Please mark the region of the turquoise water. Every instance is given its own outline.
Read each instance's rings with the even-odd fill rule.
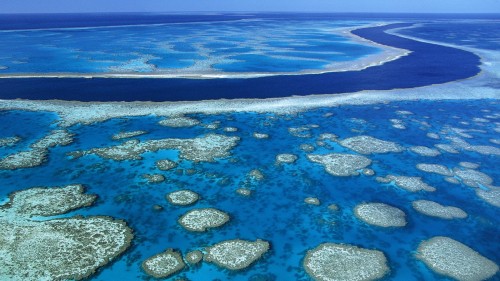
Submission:
[[[499,102],[484,100],[461,102],[403,102],[374,105],[322,108],[292,115],[241,113],[214,115],[189,115],[202,123],[192,128],[171,128],[157,125],[162,118],[154,116],[119,118],[90,125],[74,125],[67,130],[75,134],[75,143],[51,149],[48,162],[40,167],[0,172],[0,198],[5,198],[10,192],[35,186],[60,186],[75,183],[86,184],[87,192],[99,195],[96,205],[66,215],[104,215],[125,219],[135,232],[133,246],[121,257],[89,280],[140,280],[147,277],[139,267],[143,260],[168,248],[175,248],[183,253],[228,239],[263,239],[271,242],[271,251],[246,271],[230,272],[207,263],[184,271],[168,280],[183,276],[191,280],[310,280],[301,265],[305,252],[323,242],[345,243],[381,250],[386,254],[392,272],[385,280],[449,280],[433,273],[413,256],[420,241],[438,235],[448,236],[470,246],[482,255],[499,264],[500,254],[498,222],[499,210],[477,197],[473,188],[448,183],[439,175],[422,172],[414,166],[419,163],[437,163],[454,169],[462,160],[480,164],[478,170],[489,175],[497,186],[500,178],[497,156],[461,150],[459,154],[443,153],[436,157],[426,157],[410,152],[368,155],[373,162],[371,167],[379,177],[391,174],[421,177],[438,191],[412,193],[391,185],[376,182],[374,176],[335,177],[326,173],[322,166],[308,161],[300,145],[309,144],[315,147],[313,154],[342,153],[357,153],[328,140],[322,145],[317,143],[321,133],[334,133],[341,139],[359,135],[367,135],[398,143],[406,148],[417,145],[432,147],[439,143],[450,143],[445,137],[439,140],[428,138],[427,133],[439,133],[444,127],[464,128],[472,137],[464,140],[474,145],[498,146],[489,139],[497,139]],[[135,138],[142,140],[168,138],[191,138],[210,133],[239,136],[241,140],[228,158],[211,163],[196,163],[179,159],[177,150],[161,150],[156,153],[144,153],[144,160],[119,162],[90,155],[75,160],[66,156],[66,152],[115,145],[121,142],[111,140],[111,136],[121,131],[145,130],[149,133]],[[24,139],[14,147],[0,148],[0,157],[24,148],[57,127],[55,114],[39,112],[0,111],[0,138],[18,136]],[[366,224],[353,217],[353,207],[361,202],[383,202],[402,209],[407,214],[408,226],[401,228],[384,229]],[[188,210],[201,207],[214,207],[229,213],[232,219],[225,226],[202,233],[190,233],[179,226],[176,220]],[[461,208],[469,214],[467,219],[445,220],[423,216],[412,209],[411,200],[426,199]],[[174,207],[163,198],[167,193],[181,189],[189,189],[201,194],[202,200],[190,207]],[[177,169],[165,172],[155,169],[155,161],[166,158],[180,162]],[[281,153],[292,153],[298,156],[297,163],[276,165],[275,156]],[[146,173],[162,173],[167,179],[165,183],[147,184],[141,176]],[[266,178],[260,182],[247,180],[246,174],[253,169],[260,169]],[[300,137],[292,136],[287,129],[315,124]],[[322,203],[319,207],[303,203],[306,197],[318,197]],[[253,190],[251,197],[243,197],[235,192],[240,186]],[[398,119],[406,126],[404,130],[393,128],[390,119]],[[270,139],[254,139],[253,132],[269,133]],[[214,130],[203,127],[219,120],[222,126]],[[330,211],[327,206],[334,203],[341,207],[339,212]],[[222,130],[229,126],[237,127],[239,131],[231,133]],[[152,209],[155,203],[164,207],[163,212]],[[396,112],[405,110],[415,114],[405,115]],[[190,169],[195,169],[194,175],[186,172]]]
[[[358,59],[381,51],[377,48],[358,44],[338,34],[338,28],[354,27],[368,23],[368,21],[346,21],[318,19],[302,20],[268,18],[199,23],[181,23],[136,25],[111,27],[107,26],[82,28],[56,28],[0,31],[0,41],[5,43],[0,45],[0,74],[27,73],[43,74],[52,73],[161,73],[171,74],[244,72],[297,72],[303,70],[321,70],[326,68],[329,63]]]

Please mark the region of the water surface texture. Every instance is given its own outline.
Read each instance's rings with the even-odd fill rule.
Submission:
[[[307,267],[310,251],[327,242],[378,251],[377,258],[343,264],[344,270],[330,270],[331,261],[324,268],[335,277],[374,262],[387,266],[378,280],[500,280],[500,168],[500,119],[498,53],[498,21],[479,16],[423,15],[248,14],[176,15],[111,14],[107,15],[62,15],[54,16],[0,15],[0,48],[0,144],[0,280],[64,280],[115,281],[155,280],[318,281]],[[235,239],[270,243],[268,249],[245,269],[231,270],[207,258],[213,244]],[[172,248],[187,265],[169,277],[155,278],[143,266],[147,260]],[[220,223],[209,217],[214,227],[198,232],[180,219],[198,209],[218,210],[229,216]],[[456,240],[471,249],[438,246],[436,264],[444,263],[445,271],[426,263],[419,245],[436,237]],[[144,73],[232,74],[227,77],[145,78]],[[171,198],[173,192],[188,190],[197,194],[199,199],[182,205]],[[33,78],[31,74],[84,73],[94,78]],[[388,46],[410,51],[403,56],[388,61],[376,56],[386,53]],[[95,258],[102,261],[80,276],[73,266]],[[49,195],[63,187],[81,185],[83,194]],[[137,79],[93,77],[97,73],[139,74]],[[206,258],[197,264],[188,264],[188,254],[198,249]],[[372,55],[380,59],[371,66],[357,69],[356,64]],[[221,258],[243,257],[245,248],[237,248]],[[358,208],[365,205],[385,207],[361,215]],[[121,243],[111,255],[100,251],[112,242]],[[105,239],[120,236],[115,229],[127,229],[126,239]],[[91,226],[77,227],[69,221],[94,222]],[[334,71],[328,67],[340,62],[346,71]],[[473,274],[472,278],[453,278],[454,274]],[[434,206],[418,210],[418,202]],[[4,78],[29,73],[25,78]],[[365,267],[356,273],[371,274]],[[353,28],[352,35],[342,32]],[[97,231],[84,234],[92,227]]]
[[[391,272],[385,280],[448,280],[433,273],[414,257],[419,241],[438,235],[447,236],[466,244],[496,263],[500,262],[498,239],[498,208],[490,205],[476,195],[476,189],[461,183],[455,184],[445,181],[443,176],[418,170],[415,166],[420,163],[440,164],[450,169],[462,169],[459,163],[465,161],[480,164],[476,170],[488,175],[498,184],[498,155],[485,155],[459,148],[456,154],[440,150],[436,157],[423,156],[406,149],[416,145],[436,149],[435,144],[453,144],[448,138],[458,130],[469,137],[460,137],[472,145],[497,146],[489,140],[498,137],[494,114],[500,108],[496,101],[481,101],[464,104],[460,102],[393,103],[385,105],[353,106],[320,109],[294,115],[240,113],[221,115],[190,115],[202,123],[190,128],[168,128],[157,123],[164,118],[151,116],[115,119],[91,125],[76,125],[67,129],[75,135],[75,142],[67,146],[51,149],[47,164],[39,167],[0,172],[1,196],[5,198],[11,192],[33,186],[61,186],[74,183],[84,183],[88,192],[99,196],[98,204],[63,216],[82,215],[105,215],[126,220],[135,232],[134,246],[110,266],[103,269],[90,280],[138,280],[146,276],[139,266],[145,259],[168,248],[175,248],[183,253],[228,239],[267,240],[273,247],[262,259],[245,271],[230,272],[207,263],[184,270],[179,275],[192,280],[310,280],[301,265],[306,252],[323,242],[346,243],[383,251],[388,259]],[[142,141],[166,138],[192,138],[212,133],[241,137],[229,158],[197,163],[180,158],[177,149],[142,154],[142,160],[115,161],[91,155],[72,160],[66,153],[79,150],[116,145],[125,140],[113,141],[110,136],[119,132],[142,130],[148,133],[135,138]],[[307,155],[314,154],[343,153],[361,155],[325,137],[325,133],[336,134],[340,140],[364,134],[404,146],[404,152],[364,155],[374,162],[368,167],[374,170],[375,176],[337,177],[326,173],[323,166],[308,160]],[[54,114],[8,111],[0,113],[1,137],[20,136],[23,142],[2,150],[2,156],[25,148],[42,134],[46,134],[55,118]],[[383,228],[366,224],[354,216],[353,207],[364,202],[382,202],[401,209],[406,213],[407,225],[401,228]],[[176,219],[189,210],[203,207],[213,207],[229,213],[232,221],[222,227],[210,230],[206,233],[191,233],[180,227]],[[468,218],[447,220],[422,215],[412,208],[411,202],[421,198],[464,209]],[[417,176],[437,191],[410,192],[393,184],[378,183],[374,178],[390,175]],[[170,205],[165,198],[166,193],[186,189],[197,192],[201,198],[195,205],[186,207]],[[177,167],[168,171],[157,170],[155,161],[169,159],[178,163]],[[276,155],[290,152],[298,157],[294,163],[276,163]],[[147,183],[143,174],[163,174],[167,180],[160,183]],[[257,168],[264,176],[263,180],[250,179],[248,173]],[[319,198],[321,204],[317,206],[304,203],[307,197]],[[242,196],[236,192],[241,188],[251,190],[251,196]],[[254,132],[269,135],[264,139],[254,138]],[[9,126],[14,118],[22,131]],[[300,147],[309,144],[314,151],[305,151]],[[438,134],[442,139],[429,138],[428,133]],[[220,124],[218,129],[205,128],[210,124]],[[237,127],[237,132],[226,132],[227,127]],[[330,204],[337,204],[339,211],[329,209]],[[162,210],[155,210],[154,205],[162,206]],[[393,125],[398,122],[403,128]]]

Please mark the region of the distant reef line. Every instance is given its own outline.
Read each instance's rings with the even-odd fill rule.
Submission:
[[[372,26],[351,30],[352,34],[381,45],[410,51],[404,55],[382,64],[355,71],[331,72],[317,74],[283,75],[249,78],[196,79],[182,78],[157,79],[153,78],[94,78],[90,79],[82,78],[61,79],[49,78],[0,78],[0,99],[63,100],[93,102],[120,101],[191,101],[229,99],[252,99],[275,98],[321,94],[336,94],[357,92],[367,90],[387,90],[411,88],[440,84],[473,77],[480,72],[481,58],[473,53],[460,49],[418,41],[387,33],[388,30],[411,26],[411,23],[398,23],[379,26]]]

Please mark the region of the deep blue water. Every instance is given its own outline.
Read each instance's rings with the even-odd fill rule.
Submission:
[[[500,41],[497,32],[491,32],[500,29],[500,22],[497,18],[496,20],[474,20],[451,22],[443,22],[439,21],[431,22],[427,22],[418,27],[398,31],[398,33],[404,34],[435,41],[449,43],[457,45],[489,50],[500,50]]]
[[[474,123],[472,118],[489,116],[500,111],[497,101],[484,100],[461,102],[404,102],[375,105],[323,108],[293,115],[241,113],[218,115],[190,115],[205,124],[220,121],[221,127],[213,131],[200,126],[176,129],[158,125],[159,117],[151,116],[114,119],[91,125],[76,125],[69,128],[77,140],[69,146],[51,149],[48,163],[36,168],[0,172],[0,199],[14,191],[35,186],[56,186],[77,183],[85,184],[89,193],[97,194],[100,198],[95,206],[75,211],[67,215],[107,215],[126,220],[135,231],[134,246],[115,262],[89,280],[140,280],[147,277],[140,269],[141,261],[169,247],[185,252],[228,239],[264,239],[271,242],[272,250],[248,270],[232,273],[207,263],[184,271],[177,276],[184,276],[191,280],[255,280],[259,274],[266,278],[257,280],[310,280],[300,265],[306,251],[323,242],[347,243],[383,251],[388,258],[391,273],[385,280],[449,280],[433,273],[412,257],[420,241],[438,235],[449,236],[468,245],[499,265],[500,259],[499,209],[489,205],[476,196],[473,188],[444,181],[442,176],[421,172],[414,167],[418,163],[438,163],[453,169],[461,161],[480,163],[479,170],[491,176],[497,186],[500,178],[497,156],[486,156],[467,151],[456,154],[445,153],[436,157],[424,157],[410,152],[370,155],[377,176],[396,174],[421,177],[438,191],[411,193],[397,187],[376,182],[374,177],[361,176],[341,178],[328,175],[321,165],[309,162],[299,146],[305,143],[316,147],[315,154],[353,152],[327,140],[327,146],[317,146],[316,141],[321,133],[334,133],[343,138],[364,134],[398,143],[406,147],[417,145],[433,146],[438,143],[449,143],[446,139],[436,140],[425,137],[428,132],[438,133],[445,126],[482,130],[469,132],[474,138],[466,140],[472,144],[493,145],[488,139],[498,138],[493,118],[489,123]],[[64,153],[76,150],[110,146],[120,143],[109,138],[118,131],[146,130],[150,133],[137,137],[142,140],[166,138],[190,138],[213,132],[240,136],[241,140],[229,159],[220,159],[214,163],[194,163],[182,160],[177,170],[162,172],[156,169],[154,162],[161,159],[179,160],[177,150],[162,150],[156,153],[144,153],[144,160],[119,162],[90,156],[70,160]],[[22,136],[24,140],[16,146],[2,150],[1,156],[22,149],[56,127],[52,122],[58,119],[54,114],[40,112],[0,111],[0,137]],[[408,224],[405,228],[382,229],[362,223],[353,216],[354,205],[365,202],[384,202],[402,209],[407,214]],[[200,207],[215,207],[227,212],[233,217],[229,225],[204,233],[188,233],[177,224],[178,217],[188,210]],[[418,199],[434,200],[442,204],[460,207],[470,215],[464,220],[442,220],[415,213],[410,202]],[[185,188],[198,192],[203,199],[192,207],[173,207],[164,199],[166,193]],[[288,128],[311,124],[320,125],[310,130],[311,138],[299,138],[288,134]],[[275,156],[280,153],[293,153],[299,157],[295,164],[275,166]],[[147,184],[140,176],[145,173],[163,173],[168,181],[158,184]],[[247,182],[244,177],[251,169],[260,169],[267,178],[261,182]],[[246,198],[235,193],[236,189],[243,186],[253,190],[253,196]],[[407,130],[394,129],[389,122],[392,118],[402,119]],[[311,206],[302,202],[308,196],[320,198],[321,206]],[[252,137],[253,132],[269,133],[270,138],[261,140]],[[333,203],[340,205],[340,212],[331,212],[326,206]],[[238,132],[229,133],[222,131],[225,126],[238,127]],[[396,110],[407,110],[416,114],[406,116],[398,115]],[[155,203],[164,206],[161,212],[152,210]],[[195,175],[186,175],[186,169],[196,169]],[[326,112],[334,115],[325,118]]]
[[[409,88],[448,82],[473,76],[479,72],[480,59],[477,55],[458,49],[415,41],[384,33],[388,29],[406,26],[409,24],[394,24],[386,26],[358,29],[353,33],[379,43],[410,50],[411,54],[385,64],[360,71],[351,71],[309,75],[291,76],[278,76],[243,79],[118,79],[103,78],[83,79],[76,78],[68,79],[33,78],[21,79],[0,79],[0,98],[54,99],[92,101],[133,101],[137,100],[160,101],[198,100],[228,98],[258,98],[281,97],[297,95],[342,93],[366,90],[387,90],[397,88]]]
[[[227,98],[264,98],[297,95],[345,93],[366,90],[386,90],[398,88],[409,88],[448,82],[473,76],[479,72],[479,57],[471,53],[452,48],[418,42],[387,34],[385,30],[414,24],[431,23],[436,25],[447,34],[458,33],[457,38],[473,29],[479,34],[488,34],[489,47],[494,46],[495,32],[491,29],[497,26],[494,15],[420,15],[312,14],[266,14],[200,15],[196,16],[180,15],[139,15],[135,14],[115,15],[99,14],[92,17],[79,15],[48,15],[31,17],[23,15],[0,15],[0,28],[7,29],[82,27],[87,19],[87,27],[105,27],[132,24],[144,24],[202,22],[218,22],[230,30],[231,25],[251,26],[253,21],[264,26],[270,22],[322,22],[335,21],[337,26],[351,26],[363,23],[394,22],[405,22],[400,24],[356,30],[356,34],[382,44],[412,50],[410,55],[388,63],[360,71],[354,71],[294,76],[280,76],[240,79],[118,79],[105,78],[79,79],[28,78],[24,79],[0,79],[0,99],[24,98],[31,99],[57,99],[91,101],[132,101],[136,100],[159,101],[197,100]],[[330,44],[338,48],[343,46],[336,43],[335,36],[329,37],[330,42],[310,47],[290,44],[291,40],[268,40],[269,47],[290,50],[269,53],[290,58],[303,56],[308,51],[315,50],[307,55],[312,60],[272,59],[254,54],[241,55],[253,49],[243,44],[249,37],[232,35],[227,40],[233,43],[224,46],[220,45],[213,51],[214,56],[225,55],[235,59],[249,59],[229,64],[222,61],[213,65],[218,69],[238,72],[244,69],[260,72],[267,70],[262,64],[280,71],[294,71],[299,69],[324,67],[326,61],[349,61],[367,53],[360,45],[353,45],[345,55],[339,56],[328,52]],[[153,64],[159,67],[185,68],[191,66],[201,57],[192,46],[198,40],[195,36],[190,42],[177,42],[171,46],[172,50],[179,50],[183,53],[174,53],[162,59],[154,57],[136,57],[120,69],[134,69],[138,72],[150,72]],[[401,31],[407,34],[438,39],[442,31],[424,32],[419,28],[413,33],[412,28]],[[320,42],[325,39],[325,35],[306,31],[301,38],[311,36],[310,40]],[[67,63],[64,67],[85,70],[88,65]],[[103,68],[110,66],[106,59],[100,58]],[[485,27],[478,24],[478,19],[489,22]],[[235,42],[240,42],[244,45],[231,46]],[[472,19],[469,27],[465,19]],[[484,36],[476,35],[476,42]],[[90,48],[93,44],[85,44],[85,48]],[[101,56],[95,49],[97,57]],[[212,34],[218,31],[214,28]]]

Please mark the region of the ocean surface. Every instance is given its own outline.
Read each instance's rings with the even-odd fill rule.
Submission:
[[[164,16],[165,23],[161,23],[163,17],[131,16],[128,23],[103,15],[87,18],[90,27],[82,28],[82,19],[64,22],[65,16],[48,15],[32,19],[23,25],[17,24],[20,18],[2,18],[0,40],[11,43],[1,45],[0,75],[27,75],[31,80],[0,79],[0,98],[57,99],[92,101],[174,101],[185,100],[281,97],[300,95],[353,92],[364,90],[385,90],[415,87],[443,83],[471,77],[479,73],[480,57],[458,49],[398,37],[383,32],[392,28],[430,23],[435,25],[439,18],[385,15],[369,18],[358,15],[266,15],[236,16],[232,21],[227,14],[190,18]],[[340,29],[379,23],[399,23],[393,26],[374,27],[355,31],[355,34],[378,43],[411,51],[410,55],[374,67],[358,70],[335,72],[335,63],[356,64],[358,60],[382,51],[378,47],[368,46],[339,35]],[[99,73],[119,75],[163,74],[174,75],[172,79],[125,79],[99,78]],[[498,21],[486,17],[467,20],[477,30],[487,33],[498,27]],[[450,33],[461,32],[461,38],[471,44],[484,38],[464,31],[460,24],[442,26]],[[249,76],[242,78],[195,79],[175,78],[176,73],[184,75],[223,75],[244,74]],[[71,73],[95,78],[52,79],[35,77],[39,75],[67,75]],[[421,32],[417,31],[414,35],[430,40],[437,39]],[[451,20],[464,22],[470,15]],[[376,58],[371,64],[380,63],[384,59]],[[411,35],[412,27],[403,31]],[[273,73],[277,74],[269,77],[259,77]]]
[[[123,280],[155,280],[140,268],[144,260],[171,247],[185,254],[228,239],[265,240],[271,243],[271,250],[248,269],[233,272],[206,262],[186,269],[166,280],[246,280],[250,281],[313,280],[301,266],[307,251],[325,242],[350,244],[381,251],[386,255],[390,272],[381,280],[453,280],[432,271],[414,256],[419,243],[434,236],[448,236],[467,245],[495,263],[500,265],[500,211],[477,195],[477,189],[490,190],[499,185],[500,105],[497,99],[463,101],[459,98],[449,101],[405,101],[317,108],[289,114],[242,112],[219,114],[190,114],[186,116],[201,122],[191,127],[166,127],[158,123],[166,117],[153,115],[113,118],[89,124],[75,124],[63,129],[75,135],[70,145],[50,147],[47,161],[38,167],[0,171],[0,202],[6,201],[12,192],[39,186],[53,187],[79,183],[85,185],[86,193],[98,195],[97,204],[56,217],[89,216],[107,216],[125,220],[134,231],[132,246],[122,255],[87,279],[94,281]],[[492,16],[451,15],[306,15],[284,14],[248,15],[95,15],[93,20],[81,15],[40,16],[0,15],[0,66],[0,74],[94,73],[125,72],[141,73],[186,70],[215,73],[280,73],[269,77],[212,79],[158,78],[0,78],[0,104],[18,98],[37,100],[54,99],[89,101],[170,101],[233,98],[265,98],[298,95],[346,93],[367,90],[387,90],[449,83],[480,74],[481,57],[466,50],[399,37],[395,34],[487,51],[500,50],[499,21]],[[228,157],[217,158],[215,162],[193,162],[180,157],[178,149],[168,149],[143,153],[141,160],[114,161],[91,154],[74,159],[67,153],[118,145],[127,140],[112,140],[114,134],[140,130],[147,133],[132,138],[142,141],[170,138],[191,139],[213,133],[241,138]],[[339,140],[365,135],[399,144],[404,151],[368,155],[374,175],[338,177],[327,173],[322,165],[309,161],[307,155],[338,153],[362,155],[324,136],[336,134]],[[21,139],[12,145],[0,146],[0,160],[20,151],[31,150],[30,145],[60,127],[65,118],[52,111],[0,109],[0,139],[17,136]],[[355,30],[354,34],[381,44],[411,50],[410,54],[393,61],[361,70],[319,73],[331,62],[353,62],[365,56],[382,52],[381,48],[358,43],[331,30],[369,25],[373,27]],[[354,206],[368,202],[382,202],[401,209],[406,215],[407,226],[383,228],[367,224],[354,216]],[[226,225],[201,233],[188,232],[176,220],[190,209],[215,207],[228,213],[232,219]],[[450,170],[464,170],[460,162],[478,163],[476,170],[492,178],[491,186],[468,187],[457,175],[458,184],[446,181],[444,176],[419,170],[415,166],[422,163],[443,165]],[[467,218],[447,220],[423,215],[412,208],[412,202],[421,198],[460,208],[468,214]],[[391,183],[379,183],[376,178],[389,175],[420,177],[437,191],[410,192]],[[171,205],[165,198],[165,194],[183,189],[195,191],[201,198],[195,205],[185,207]],[[179,164],[170,171],[159,171],[154,162],[167,158]],[[422,156],[408,148],[422,145],[438,151],[436,156]],[[284,153],[297,155],[295,163],[277,163],[276,156]],[[159,183],[149,183],[144,174],[162,174],[167,179]],[[263,181],[249,179],[248,173],[257,168],[264,176]],[[455,146],[456,153],[436,148],[440,144]],[[308,197],[318,198],[321,204],[317,206],[303,202]],[[250,197],[236,193],[240,188],[251,190]],[[466,141],[470,147],[456,146],[456,138]],[[305,69],[316,70],[317,74],[296,74]],[[255,138],[254,133],[268,134],[268,138]],[[340,207],[336,212],[327,207],[332,203]],[[500,280],[499,272],[489,280]],[[311,151],[304,150],[304,144],[311,145]],[[384,31],[397,28],[391,35]]]

